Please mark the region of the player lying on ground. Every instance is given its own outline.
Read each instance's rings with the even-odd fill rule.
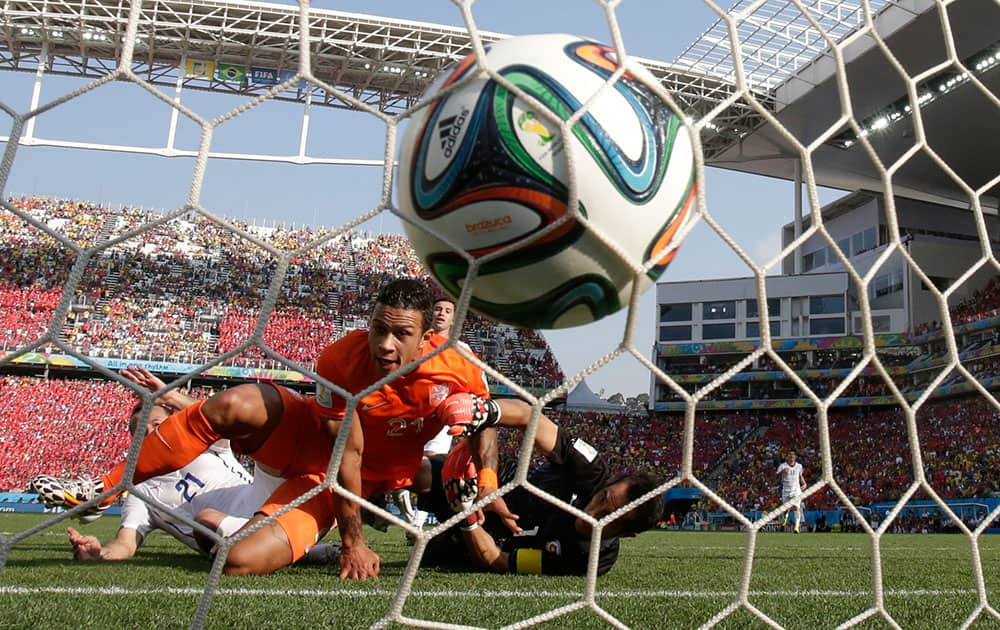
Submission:
[[[519,516],[517,523],[522,531],[516,535],[494,515],[488,515],[482,527],[474,514],[467,520],[458,539],[453,530],[432,540],[425,556],[425,563],[453,565],[463,555],[455,553],[457,545],[465,545],[464,562],[498,572],[529,573],[553,575],[583,575],[587,573],[592,527],[585,519],[577,517],[533,494],[522,487],[517,487],[505,495],[508,508]],[[641,473],[614,476],[603,457],[588,443],[572,436],[545,416],[540,414],[534,446],[549,462],[528,474],[528,482],[599,520],[653,490],[660,484],[652,475]],[[442,520],[459,508],[469,508],[477,496],[475,467],[464,443],[460,442],[446,458],[432,458],[435,473],[440,474],[441,486],[431,506]],[[663,499],[658,494],[623,514],[602,529],[597,572],[600,576],[610,570],[617,560],[620,537],[633,536],[655,526],[663,514]],[[525,431],[533,409],[522,401],[505,399],[497,401],[499,425]],[[501,485],[513,480],[516,469],[515,462],[504,462],[499,481]]]
[[[445,424],[468,422],[475,410],[467,404],[468,394],[487,395],[480,370],[451,349],[426,357],[436,347],[432,339],[439,339],[430,329],[432,298],[428,287],[418,280],[394,280],[381,289],[372,311],[369,331],[357,330],[325,348],[316,364],[319,375],[350,393],[360,393],[399,368],[421,358],[420,365],[362,398],[356,408],[357,430],[351,430],[338,473],[339,484],[357,496],[369,496],[411,485],[421,465],[422,445]],[[251,456],[262,469],[285,480],[247,525],[251,527],[323,482],[334,441],[346,417],[346,400],[319,386],[315,401],[278,385],[258,383],[236,386],[174,414],[159,425],[157,433],[143,441],[133,479],[137,483],[185,466],[220,438],[228,438],[236,451]],[[233,545],[227,557],[227,574],[266,574],[296,561],[336,523],[341,534],[340,577],[362,579],[379,575],[380,559],[363,540],[359,503],[340,499],[328,488]],[[44,497],[50,505],[74,506],[87,502],[121,485],[125,470],[124,461],[99,480],[66,479]],[[477,463],[496,469],[485,453]],[[108,492],[101,503],[109,504],[115,493]]]
[[[162,530],[195,551],[208,551],[211,546],[185,522],[173,515],[181,513],[204,524],[206,512],[222,511],[233,516],[219,532],[223,536],[234,533],[248,521],[267,498],[281,483],[280,479],[258,471],[252,478],[234,456],[226,440],[221,440],[180,470],[150,479],[137,485],[135,491],[126,498],[122,508],[121,524],[115,538],[102,545],[95,536],[85,535],[68,527],[69,539],[77,560],[124,560],[132,558],[152,531]],[[175,389],[158,398],[149,415],[148,433],[154,433],[171,412],[196,404],[197,400]],[[131,367],[121,371],[123,375],[152,391],[161,390],[165,383],[143,368]],[[312,547],[301,561],[315,563],[329,563],[339,552],[339,545],[322,544]],[[134,434],[142,415],[140,402],[133,411],[129,421],[129,432]],[[154,499],[168,511],[150,505],[140,500],[137,493]]]
[[[156,432],[143,441],[134,476],[136,484],[184,467],[220,439],[229,439],[235,451],[254,456],[257,469],[281,478],[281,484],[258,510],[247,526],[260,521],[323,481],[331,450],[322,421],[318,415],[315,403],[289,389],[267,384],[249,384],[236,386],[174,413],[158,425]],[[226,572],[233,575],[270,573],[298,560],[333,526],[338,505],[349,503],[335,501],[333,492],[322,492],[233,545],[226,558]],[[101,479],[63,479],[53,488],[50,478],[32,481],[32,487],[50,505],[74,506],[89,501],[123,482],[125,462],[121,463]],[[356,434],[343,458],[360,458],[360,431]],[[110,493],[101,503],[107,505],[117,493]],[[346,545],[355,541],[342,533],[342,540]],[[348,475],[359,467],[342,467]],[[353,481],[348,478],[343,483],[349,488]]]

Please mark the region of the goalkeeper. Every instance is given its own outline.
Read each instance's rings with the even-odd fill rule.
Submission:
[[[586,521],[518,486],[505,495],[506,507],[518,516],[517,524],[521,531],[517,534],[494,512],[484,518],[473,511],[455,532],[454,528],[431,541],[423,561],[428,564],[448,565],[454,563],[456,544],[464,547],[464,562],[496,572],[556,575],[586,575],[593,527]],[[653,491],[660,483],[646,473],[613,475],[606,462],[594,447],[555,424],[544,415],[539,415],[534,446],[549,462],[528,474],[528,482],[598,520]],[[465,511],[481,494],[482,481],[464,441],[458,444],[447,457],[431,458],[438,491],[431,494],[432,508],[442,520],[451,516],[451,511]],[[612,568],[618,557],[620,538],[632,536],[651,528],[663,517],[663,499],[656,494],[604,526],[598,551],[597,575],[602,575]],[[522,401],[506,399],[498,401],[475,401],[476,406],[487,408],[462,428],[465,434],[473,434],[492,424],[526,430],[531,416],[532,408]],[[486,486],[502,485],[513,480],[516,467],[514,462],[504,462],[498,480],[486,479]]]

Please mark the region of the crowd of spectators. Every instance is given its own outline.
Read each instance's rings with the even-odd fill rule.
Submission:
[[[1,377],[0,382],[0,404],[4,410],[0,435],[0,490],[21,490],[28,479],[37,474],[52,474],[63,475],[104,472],[109,463],[117,462],[126,451],[130,442],[126,419],[133,404],[132,397],[126,389],[118,384],[100,380],[75,381],[21,377]]]
[[[985,496],[1000,492],[1000,412],[983,397],[967,397],[931,401],[922,406],[915,415],[915,427],[919,440],[921,464],[928,483],[941,497],[954,498]],[[831,410],[828,418],[834,479],[848,498],[858,505],[897,500],[915,482],[917,466],[909,449],[909,428],[905,413],[899,408],[868,407],[845,410]],[[760,430],[744,443],[735,456],[723,459],[716,474],[720,495],[732,500],[742,510],[765,510],[778,506],[776,469],[789,449],[796,450],[810,484],[822,476],[817,414],[808,410],[760,416]],[[829,487],[806,501],[811,509],[835,509],[841,502]],[[922,490],[917,492],[917,499],[925,496]]]
[[[1000,316],[1000,277],[994,277],[982,289],[974,291],[972,295],[953,306],[949,307],[949,315],[953,326],[956,327],[973,322]],[[921,335],[941,329],[941,323],[937,321],[931,321],[915,327],[914,334]]]
[[[40,197],[9,198],[11,206],[82,245],[90,246],[156,221],[155,226],[94,255],[77,286],[61,337],[82,353],[94,356],[190,363],[205,363],[244,344],[258,324],[279,261],[274,254],[238,233],[194,213],[179,214],[166,221],[160,213],[133,208],[112,209],[93,204]],[[260,226],[230,219],[231,226],[280,251],[294,251],[265,326],[262,342],[278,355],[307,366],[325,345],[352,329],[365,326],[373,296],[388,277],[425,275],[417,258],[404,236],[351,231],[334,234],[325,229]],[[0,212],[0,324],[0,349],[16,349],[39,338],[47,330],[75,260],[67,248],[16,214],[4,210]],[[549,389],[560,385],[564,377],[551,350],[537,332],[519,330],[470,314],[462,335],[486,361],[520,385]],[[250,346],[231,359],[230,364],[256,368],[284,368],[282,363],[266,355],[260,347]]]

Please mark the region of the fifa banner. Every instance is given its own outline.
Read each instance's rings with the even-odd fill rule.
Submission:
[[[729,377],[729,382],[764,381],[775,381],[787,379],[788,375],[784,371],[773,371],[741,372]],[[851,372],[852,368],[815,368],[817,369],[793,370],[798,376],[805,378],[844,378]],[[716,379],[718,374],[686,374],[671,377],[678,383],[708,383]],[[911,369],[907,367],[885,368],[890,375],[901,375],[911,373]],[[858,376],[866,376],[880,374],[874,366],[869,366],[862,370]]]
[[[250,381],[264,381],[310,383],[312,379],[296,371],[228,366],[223,365],[213,367],[200,373],[204,376]],[[131,366],[143,367],[152,372],[164,374],[185,374],[195,371],[201,366],[196,364],[113,358],[103,358],[91,357],[91,360],[111,371],[115,371]],[[10,363],[21,364],[47,365],[59,367],[91,369],[90,365],[70,355],[29,352],[11,359]],[[491,387],[491,393],[495,395],[518,395],[507,387],[499,384]],[[527,391],[537,396],[543,395],[547,389],[528,386]],[[14,353],[0,355],[1,360]]]
[[[816,408],[811,399],[805,398],[789,399],[727,400],[703,400],[698,402],[697,407],[698,411],[713,410],[729,410],[738,409],[742,410]],[[893,405],[898,405],[897,399],[892,396],[870,396],[866,397],[836,398],[831,405],[836,408]],[[969,382],[964,381],[952,385],[942,386],[934,390],[932,397],[943,397],[970,393],[978,390]],[[672,411],[683,412],[688,406],[684,401],[671,401],[654,403],[654,411]],[[1000,376],[981,379],[981,385],[989,391],[1000,386]],[[911,392],[904,395],[909,402],[915,401],[923,392]]]
[[[272,68],[252,66],[249,70],[247,77],[248,82],[252,85],[277,85],[285,82],[291,79],[297,74],[296,70],[287,69],[283,70]],[[298,88],[303,88],[307,86],[306,80],[300,80],[292,86]]]
[[[31,493],[23,493],[5,492],[0,494],[0,513],[34,513],[55,514],[64,512],[66,510],[61,507],[54,507],[50,508],[45,506],[41,503],[37,494]],[[114,515],[121,515],[121,506],[116,504],[111,506],[101,514]]]

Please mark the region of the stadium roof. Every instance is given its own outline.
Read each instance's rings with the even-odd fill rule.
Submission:
[[[846,80],[855,119],[886,169],[906,155],[891,179],[896,194],[968,207],[969,196],[957,179],[973,190],[982,190],[987,211],[995,213],[1000,189],[1000,171],[993,156],[1000,154],[1000,8],[994,0],[959,0],[944,8],[931,0],[889,2],[872,0],[876,28],[891,55],[915,85],[927,147],[908,155],[919,139],[905,81],[894,62],[865,29],[843,33]],[[834,58],[825,42],[816,40],[801,23],[791,22],[786,29],[767,22],[768,9],[790,2],[768,2],[746,17],[749,42],[774,35],[754,51],[744,51],[746,72],[771,88],[776,118],[802,146],[817,145],[811,157],[818,184],[848,190],[884,190],[879,169],[849,124],[838,123],[843,111]],[[774,124],[766,123],[712,157],[715,166],[786,179],[794,179],[798,152],[794,143]],[[715,74],[722,79],[732,76],[731,63],[712,42],[718,39],[718,24],[679,59],[690,67]],[[810,4],[827,12],[847,11],[858,3],[816,1]],[[832,125],[836,130],[832,137],[822,137]],[[738,14],[745,1],[733,9]],[[950,26],[948,38],[943,24]]]
[[[864,11],[860,1],[838,0],[814,0],[805,2],[808,17],[789,0],[771,0],[754,7],[754,0],[738,0],[727,13],[733,20],[742,54],[741,58],[747,82],[757,89],[772,90],[791,78],[801,69],[826,53],[828,48],[823,32],[835,42],[839,41],[864,23]],[[736,83],[735,61],[727,20],[719,19],[685,50],[674,63],[689,70],[714,76],[728,83]],[[891,0],[869,0],[871,11],[876,13],[887,5]]]
[[[276,77],[290,77],[300,65],[300,15],[296,6],[217,0],[146,0],[137,11],[137,39],[132,69],[140,78],[153,84],[173,87],[179,80],[185,88],[258,96],[273,88],[273,84],[224,80],[210,72],[200,76],[187,65],[193,60],[274,69]],[[308,26],[312,44],[308,52],[314,77],[380,111],[399,112],[410,106],[441,69],[473,52],[469,36],[464,28],[316,9],[308,10]],[[112,0],[2,0],[0,15],[0,69],[35,72],[43,57],[47,73],[96,78],[110,74],[120,61],[131,10],[129,3]],[[680,101],[682,107],[697,117],[709,111],[734,92],[733,84],[707,74],[683,69],[658,61],[640,60]],[[706,155],[712,155],[761,122],[760,115],[746,104],[738,101],[714,118],[717,128],[705,141]],[[348,108],[353,105],[322,88],[293,85],[279,92],[277,99]],[[489,43],[509,36],[481,31],[482,40]],[[768,107],[773,106],[767,94],[759,94],[758,99]]]
[[[868,14],[889,49],[909,77],[919,77],[919,94],[934,94],[922,101],[921,113],[930,151],[920,151],[892,176],[896,191],[917,198],[969,200],[954,179],[991,191],[984,203],[995,206],[998,189],[994,156],[1000,148],[1000,55],[997,51],[1000,8],[993,0],[957,0],[944,8],[932,0],[868,0],[869,15],[860,0],[740,1],[672,64],[641,60],[694,117],[702,116],[736,92],[736,63],[729,43],[730,22],[737,37],[746,84],[763,110],[772,114],[801,145],[817,144],[811,161],[818,184],[835,188],[882,190],[880,172],[849,125],[843,121],[831,42],[846,42],[847,77],[854,117],[886,166],[915,144],[906,82],[865,29]],[[134,13],[137,32],[132,71],[150,84],[258,96],[295,75],[300,55],[300,29],[305,22],[312,37],[309,58],[314,77],[367,105],[392,114],[409,107],[440,69],[472,52],[469,36],[463,28],[313,9],[303,21],[296,6],[217,0],[147,0]],[[0,0],[0,69],[36,72],[41,63],[47,73],[97,78],[113,72],[121,59],[132,5],[118,0]],[[796,145],[743,97],[725,106],[703,135],[704,154],[709,165],[793,180],[798,156]],[[324,88],[289,82],[275,98],[348,109],[353,105]],[[193,63],[234,64],[246,74],[257,67],[270,71],[274,82],[220,79],[218,72],[191,71]],[[365,160],[225,154],[232,158],[359,163]],[[73,147],[81,144],[32,138],[30,126],[23,143]],[[941,28],[946,21],[954,37],[954,55]],[[487,43],[507,36],[498,33],[480,32]],[[151,152],[172,155],[183,153],[169,147]],[[819,139],[829,127],[837,125],[835,135]],[[131,151],[136,147],[89,147]],[[935,163],[939,157],[953,172]],[[993,60],[976,70],[984,58]]]

